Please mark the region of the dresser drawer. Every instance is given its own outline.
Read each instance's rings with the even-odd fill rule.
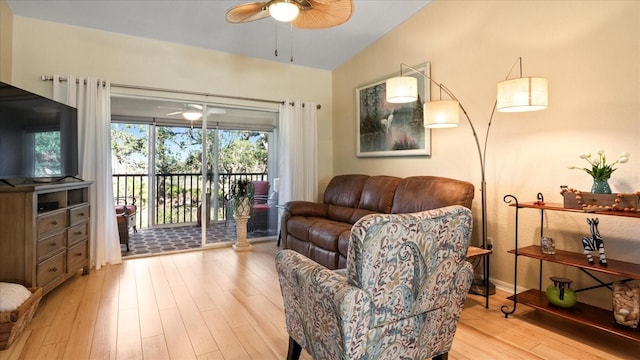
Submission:
[[[37,261],[39,262],[53,254],[58,251],[66,247],[66,243],[65,241],[66,235],[64,231],[60,233],[43,239],[39,239],[37,242],[37,246],[36,251]]]
[[[90,206],[88,205],[83,205],[85,206],[74,207],[76,208],[69,209],[69,225],[72,226],[84,221],[90,218]]]
[[[39,239],[44,237],[50,234],[63,229],[66,228],[66,211],[57,211],[37,216],[37,235]]]
[[[42,261],[36,266],[37,286],[45,287],[48,283],[53,281],[57,278],[65,275],[65,268],[66,252],[63,251],[57,255],[49,259]]]
[[[67,234],[68,244],[70,246],[78,242],[87,238],[87,233],[88,223],[84,222],[86,223],[79,224],[72,227],[67,230]]]
[[[86,240],[69,248],[67,254],[67,264],[68,272],[70,273],[74,272],[88,264],[88,241]]]

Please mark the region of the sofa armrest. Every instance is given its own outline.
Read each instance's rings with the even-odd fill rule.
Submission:
[[[305,201],[289,201],[284,206],[284,210],[292,216],[298,216],[321,217],[326,217],[328,210],[328,205],[324,204]]]
[[[285,307],[286,323],[289,335],[315,358],[335,359],[339,358],[338,354],[346,354],[349,359],[361,358],[365,354],[372,309],[370,296],[364,291],[350,284],[343,274],[328,269],[292,250],[280,250],[276,256],[276,265]],[[342,343],[342,339],[349,339],[347,344]]]
[[[288,243],[288,223],[291,218],[295,216],[310,217],[326,217],[328,212],[328,205],[306,201],[291,201],[284,204],[280,220],[280,228],[283,246],[285,249],[289,248]]]

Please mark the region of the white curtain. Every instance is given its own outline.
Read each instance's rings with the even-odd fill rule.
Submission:
[[[279,164],[279,196],[278,203],[283,204],[292,200],[317,201],[317,110],[317,104],[308,102],[294,101],[287,100],[284,104],[280,105],[279,134],[278,154]]]
[[[110,83],[96,78],[83,78],[70,75],[66,77],[67,81],[60,81],[60,76],[54,74],[53,85],[53,95],[56,100],[78,108],[78,141],[80,173],[80,177],[85,180],[94,182],[90,192],[91,209],[90,226],[90,248],[91,265],[97,270],[108,263],[117,264],[122,261],[114,207],[111,162],[110,130],[111,126],[110,99]]]

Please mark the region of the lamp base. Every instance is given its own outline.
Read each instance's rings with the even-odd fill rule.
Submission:
[[[487,289],[485,281],[481,279],[475,279],[472,284],[470,288],[469,293],[486,297]],[[489,282],[489,295],[493,295],[496,293],[496,289],[495,284]]]

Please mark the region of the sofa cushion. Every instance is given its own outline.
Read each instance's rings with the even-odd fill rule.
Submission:
[[[362,190],[369,176],[367,175],[339,175],[332,178],[327,187],[324,194],[324,198],[323,203],[328,204],[337,205],[346,207],[357,208],[360,201]]]
[[[311,227],[318,222],[322,222],[327,221],[325,218],[297,216],[293,216],[288,220],[286,224],[287,228],[287,232],[296,238],[305,241],[309,241],[309,235]]]
[[[397,177],[389,176],[372,176],[367,179],[360,198],[359,208],[369,210],[378,213],[390,213],[395,191],[397,186],[401,179]]]
[[[474,195],[474,185],[468,182],[449,178],[430,176],[415,176],[402,179],[397,186],[394,197],[391,213],[410,213],[429,210],[452,205],[460,205],[471,209],[472,202]]]
[[[352,220],[357,209],[358,208],[344,207],[346,206],[329,205],[326,218],[330,220],[348,223],[353,224]]]
[[[324,249],[329,250],[334,252],[338,252],[338,239],[341,234],[345,232],[349,233],[351,229],[352,225],[347,223],[332,221],[324,221],[322,222],[318,222],[312,225],[309,232],[309,240],[310,242],[319,246]]]

